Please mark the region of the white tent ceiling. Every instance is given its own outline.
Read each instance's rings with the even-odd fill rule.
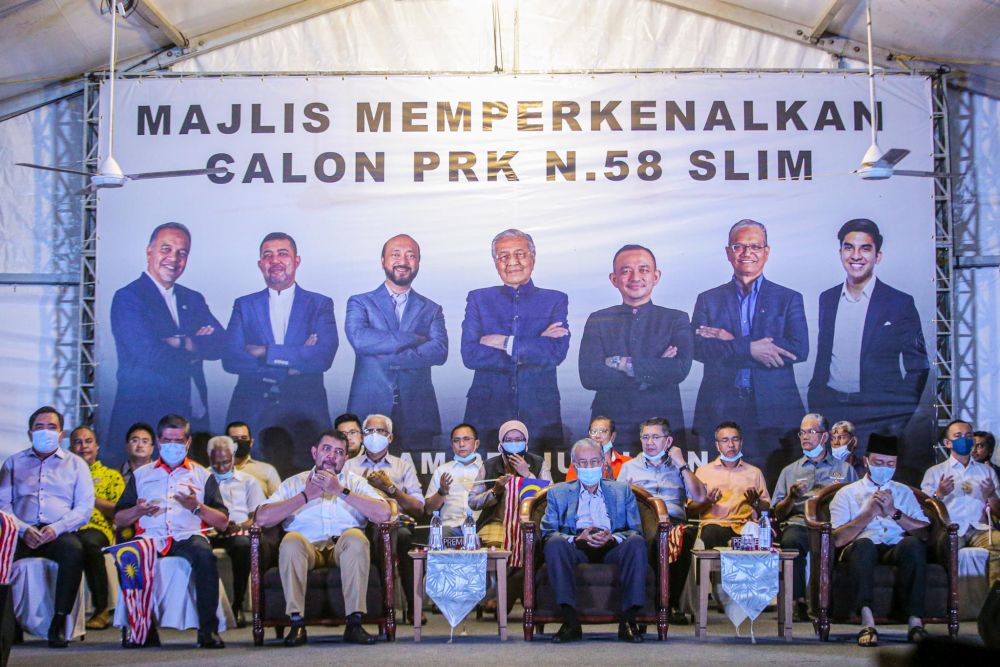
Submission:
[[[547,20],[543,0],[241,0],[237,1],[171,0],[136,0],[136,9],[120,30],[119,58],[135,71],[154,71],[314,17],[361,4],[415,5],[370,16],[405,16],[408,10],[450,17],[457,13],[468,17],[470,33],[492,37],[494,15],[500,31],[517,30],[520,48],[538,51],[540,45],[525,41],[552,39],[549,33],[531,20]],[[108,17],[100,12],[105,0],[0,0],[0,119],[79,90],[79,75],[106,67]],[[944,64],[961,73],[953,78],[978,91],[1000,98],[1000,39],[1000,2],[996,0],[873,0],[876,56],[882,66],[926,68]],[[678,21],[693,13],[783,38],[796,47],[809,46],[855,60],[864,57],[864,0],[647,0],[646,12],[636,11],[638,2],[620,3],[615,12],[633,12],[635,39],[656,39],[656,32],[644,29],[643,20],[655,8],[672,11],[671,18]],[[580,0],[581,17],[586,17],[592,0]],[[704,54],[693,54],[695,61],[711,60]],[[511,72],[517,61],[516,57],[503,68]],[[607,3],[592,3],[607,12]],[[627,24],[629,16],[614,17]],[[406,25],[394,26],[405,34]]]

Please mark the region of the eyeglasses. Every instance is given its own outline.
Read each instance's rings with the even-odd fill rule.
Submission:
[[[127,440],[128,444],[152,444],[152,439],[147,437],[132,437]]]
[[[826,432],[822,430],[812,429],[805,430],[801,429],[797,432],[799,437],[812,436],[820,435],[821,434]]]
[[[377,433],[377,434],[385,436],[389,435],[389,431],[384,428],[366,428],[362,431],[364,435],[369,435]]]
[[[454,444],[460,444],[472,442],[476,440],[471,436],[464,436],[452,438],[451,442]]]
[[[342,433],[347,436],[355,436],[361,434],[361,431],[357,429],[352,429],[348,430],[343,430]]]
[[[589,430],[589,435],[594,436],[602,436],[610,434],[610,430],[605,428],[598,428]]]
[[[644,442],[651,442],[656,443],[670,436],[665,435],[656,434],[644,434],[640,436],[640,440]]]
[[[764,249],[768,247],[767,245],[734,243],[729,245],[729,249],[735,254],[741,254],[745,250],[746,250],[753,254],[759,254]]]
[[[522,262],[531,254],[523,250],[519,250],[512,253],[504,253],[498,254],[495,260],[496,263],[505,265],[510,263],[512,258],[518,262]]]

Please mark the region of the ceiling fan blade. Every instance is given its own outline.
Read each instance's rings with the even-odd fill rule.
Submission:
[[[126,177],[132,180],[140,180],[158,178],[205,175],[222,175],[228,172],[227,168],[221,167],[212,168],[150,172],[135,174],[128,174]]]
[[[88,172],[63,168],[46,166],[29,163],[20,163],[14,163],[19,166],[23,166],[31,168],[56,172],[84,176],[92,176],[92,172]]]
[[[894,170],[893,175],[939,178],[956,178],[961,177],[961,174],[949,173],[941,173],[925,171],[905,170]]]
[[[893,166],[898,163],[910,153],[910,150],[906,149],[893,148],[884,153],[879,162],[882,163],[886,163],[886,166]]]

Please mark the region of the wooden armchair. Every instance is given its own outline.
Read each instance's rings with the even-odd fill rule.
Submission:
[[[805,508],[806,521],[810,532],[810,584],[811,604],[817,616],[815,624],[816,631],[822,641],[828,641],[831,619],[857,622],[852,597],[853,588],[846,565],[837,561],[837,551],[834,546],[829,506],[836,492],[847,483],[829,485],[807,501]],[[951,522],[945,505],[910,486],[930,522],[930,535],[928,539],[928,562],[924,623],[947,623],[950,636],[954,639],[958,634],[958,544],[957,525]],[[891,622],[895,619],[893,605],[894,572],[890,565],[877,565],[875,575],[875,602],[873,610],[876,622]]]
[[[398,521],[398,508],[395,501],[390,499],[391,517],[387,523],[369,524],[366,533],[371,544],[372,566],[370,571],[367,598],[368,612],[362,621],[377,624],[388,641],[394,641],[396,627],[394,606],[395,596],[394,586],[395,570],[392,534]],[[251,554],[251,597],[253,620],[253,637],[255,646],[263,645],[265,627],[276,627],[279,638],[290,623],[285,611],[285,601],[278,569],[275,565],[264,571],[261,543],[266,537],[264,533],[277,532],[277,542],[273,551],[276,560],[278,551],[277,546],[284,534],[280,527],[264,530],[255,524],[250,530]],[[312,569],[308,574],[304,616],[305,625],[337,626],[347,623],[339,567]]]
[[[561,617],[543,560],[540,536],[540,524],[547,505],[546,496],[552,485],[522,502],[519,511],[521,523],[525,575],[523,592],[524,614],[523,626],[525,641],[532,641],[536,623],[542,632],[546,623],[560,621]],[[646,586],[646,604],[637,617],[640,623],[657,623],[658,640],[665,640],[668,632],[669,588],[668,553],[669,517],[664,502],[633,484],[632,489],[637,499],[646,543],[656,542],[657,563],[650,563]],[[578,565],[576,571],[578,604],[581,623],[612,623],[619,620],[620,592],[617,566],[596,563]]]

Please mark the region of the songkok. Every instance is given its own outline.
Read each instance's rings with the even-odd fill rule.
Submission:
[[[502,442],[505,435],[510,431],[517,430],[524,434],[526,442],[529,435],[527,427],[523,422],[516,420],[510,420],[501,425],[499,432],[499,440]]]
[[[867,454],[877,454],[889,456],[898,456],[898,439],[896,436],[884,435],[877,433],[872,433],[869,437],[868,441]]]

